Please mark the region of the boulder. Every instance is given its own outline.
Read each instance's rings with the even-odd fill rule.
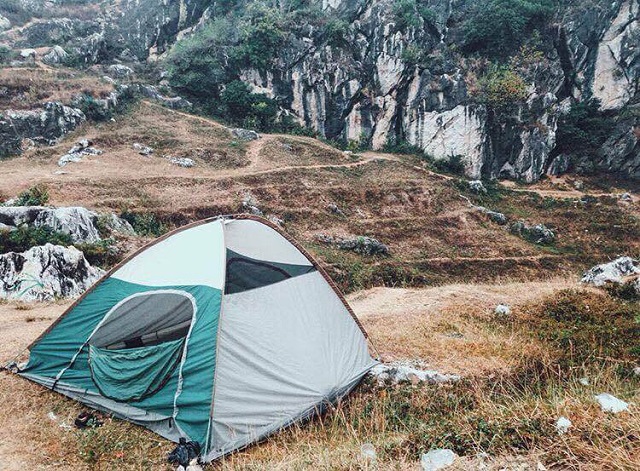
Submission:
[[[555,425],[556,429],[560,435],[567,433],[570,427],[572,426],[572,422],[567,418],[563,416],[557,420],[557,421]]]
[[[20,52],[20,57],[25,60],[35,60],[35,59],[37,55],[37,51],[34,49],[26,48],[28,49],[22,49]]]
[[[344,217],[345,217],[345,213],[334,203],[329,203],[331,204],[327,205],[327,209],[332,213],[339,216]]]
[[[469,189],[475,193],[482,194],[488,193],[487,192],[486,188],[484,185],[481,180],[473,180],[468,182]]]
[[[27,301],[39,301],[50,300],[61,297],[76,297],[80,295],[98,280],[105,273],[101,269],[91,266],[85,258],[82,252],[73,247],[63,247],[50,244],[34,247],[23,253],[8,253],[0,256],[0,298]]]
[[[511,225],[510,231],[514,234],[519,236],[529,241],[537,244],[546,245],[552,244],[555,240],[556,237],[554,232],[546,227],[544,224],[538,224],[531,226],[522,221],[517,221]]]
[[[584,283],[592,284],[599,287],[609,283],[615,283],[617,284],[625,282],[625,278],[636,275],[640,275],[640,261],[629,257],[621,257],[611,262],[598,265],[585,272],[581,280]]]
[[[323,243],[335,246],[341,250],[352,251],[361,255],[365,255],[369,256],[376,255],[388,255],[390,251],[388,246],[374,238],[365,236],[361,236],[353,238],[346,238],[334,237],[323,234],[316,235],[317,240]]]
[[[47,64],[52,65],[62,64],[67,60],[69,56],[67,52],[60,46],[56,45],[43,57],[42,61]]]
[[[257,132],[240,128],[234,128],[230,130],[230,131],[233,136],[241,140],[246,141],[251,141],[255,140],[260,139],[260,135]]]
[[[23,225],[34,227],[46,227],[52,230],[68,234],[74,243],[95,243],[100,241],[99,221],[105,220],[104,226],[108,231],[129,234],[134,234],[133,228],[125,221],[113,214],[109,214],[101,216],[97,213],[82,207],[62,207],[58,208],[38,206],[8,206],[0,207],[0,224],[12,227],[17,227]]]
[[[118,78],[126,78],[134,74],[133,69],[125,65],[119,64],[112,64],[107,69],[110,74]]]
[[[187,110],[192,108],[192,103],[185,99],[179,96],[173,97],[167,97],[158,91],[157,87],[150,85],[136,85],[137,92],[144,96],[155,100],[172,109],[183,109]]]
[[[11,24],[10,20],[5,17],[1,15],[0,16],[0,32],[3,31],[7,30],[11,28]]]
[[[10,155],[22,153],[22,140],[29,139],[38,144],[52,145],[57,143],[62,137],[87,120],[81,109],[72,108],[57,102],[47,102],[43,108],[31,110],[7,110],[0,113],[0,158]]]
[[[87,139],[82,139],[75,144],[69,151],[58,160],[58,166],[62,167],[71,162],[77,162],[81,161],[83,156],[88,155],[101,155],[103,151],[91,146],[92,142]]]

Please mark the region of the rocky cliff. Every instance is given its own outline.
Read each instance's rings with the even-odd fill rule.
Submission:
[[[224,74],[221,89],[231,80],[240,80],[276,101],[282,112],[321,136],[376,149],[412,145],[436,160],[460,160],[467,175],[474,178],[512,178],[533,182],[546,173],[560,173],[573,170],[613,172],[640,179],[640,107],[637,88],[640,69],[640,6],[637,0],[564,1],[548,5],[545,0],[509,2],[497,0],[341,0],[264,2],[265,10],[247,19],[247,13],[263,2],[192,0],[126,0],[108,3],[96,20],[40,20],[0,33],[0,40],[11,40],[23,46],[64,41],[65,31],[86,32],[84,39],[73,38],[68,41],[83,61],[153,61],[162,69],[175,44],[201,40],[213,23],[225,18],[233,31],[242,29],[242,21],[260,23],[267,10],[279,18],[277,52],[260,60],[234,61],[233,47],[222,46],[212,53],[220,55],[209,75]],[[577,119],[577,126],[589,145],[573,142],[570,113],[576,103],[599,99],[598,118],[608,126],[602,138],[589,140],[590,131]],[[496,21],[496,37],[504,30],[521,36],[503,37],[498,45],[487,31],[484,38],[472,29],[474,20],[493,7],[498,13],[519,14],[514,5],[522,6],[523,16],[538,7],[540,13],[530,17],[506,16]]]

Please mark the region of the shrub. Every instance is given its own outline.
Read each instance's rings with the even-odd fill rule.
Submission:
[[[121,257],[120,251],[116,248],[114,239],[105,239],[95,243],[85,244],[75,244],[75,247],[82,251],[89,264],[103,268],[108,268],[120,261]]]
[[[43,206],[47,204],[49,200],[49,196],[48,189],[44,184],[38,184],[19,194],[15,202],[15,206]]]
[[[129,211],[125,211],[120,215],[123,219],[130,223],[133,228],[138,235],[158,237],[168,231],[166,227],[153,213],[138,213]]]
[[[340,19],[332,18],[326,23],[325,30],[326,40],[328,44],[334,46],[338,46],[342,44],[346,41],[346,37],[349,31],[349,24],[345,21]]]
[[[32,227],[24,225],[12,231],[0,231],[0,253],[15,252],[23,252],[33,247],[42,245],[49,243],[56,245],[68,246],[72,244],[71,237],[67,234],[55,231],[47,227]]]
[[[433,11],[426,6],[421,4],[420,0],[401,0],[394,2],[393,13],[396,26],[399,30],[405,30],[409,28],[418,28],[422,27],[424,23],[433,21],[434,17]]]
[[[608,118],[606,114],[600,111],[600,101],[597,99],[592,99],[587,101],[574,104],[568,113],[559,120],[556,138],[556,148],[558,152],[570,154],[581,153],[594,153],[606,140],[615,126],[614,122]]]
[[[545,22],[554,11],[554,3],[550,0],[486,0],[478,4],[472,16],[463,25],[463,31],[464,35],[463,48],[469,52],[482,52],[494,57],[507,57],[520,47],[524,38],[529,37],[532,32],[543,27]]]
[[[215,99],[218,95],[221,86],[229,80],[229,76],[232,72],[228,70],[228,55],[232,50],[237,38],[237,31],[227,19],[216,19],[212,23],[201,29],[191,37],[177,43],[171,51],[167,59],[168,71],[168,79],[173,87],[192,96],[200,97],[205,100]]]
[[[87,94],[83,94],[77,105],[89,120],[100,122],[110,120],[113,116],[112,110],[98,101],[92,96]]]
[[[527,96],[527,85],[523,78],[513,70],[507,67],[499,67],[495,66],[479,80],[479,85],[478,90],[473,94],[476,100],[494,109],[504,109],[521,102],[525,100]]]
[[[401,154],[416,155],[423,155],[424,151],[419,147],[408,142],[403,140],[398,140],[394,137],[390,137],[384,146],[382,151],[389,153]]]
[[[262,6],[258,6],[250,11],[250,15],[252,16],[241,31],[241,41],[235,52],[235,59],[245,67],[252,67],[262,70],[266,70],[273,60],[278,54],[282,45],[284,44],[285,36],[281,17],[278,10],[273,9]]]
[[[263,94],[256,94],[251,92],[251,88],[245,83],[240,81],[234,81],[226,86],[220,97],[221,106],[220,109],[222,116],[235,124],[264,131],[272,129],[276,120],[278,110],[277,103]]]
[[[13,57],[13,52],[11,48],[5,45],[0,44],[0,64],[2,64],[7,63],[11,61]]]
[[[457,175],[464,175],[466,168],[464,163],[464,159],[462,155],[452,155],[447,159],[429,159],[436,170],[441,172],[450,173]]]

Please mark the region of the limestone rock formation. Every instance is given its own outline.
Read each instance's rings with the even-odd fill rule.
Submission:
[[[0,298],[27,301],[39,301],[50,300],[61,297],[77,297],[85,291],[103,275],[104,271],[89,264],[85,258],[82,252],[73,247],[63,247],[50,244],[34,247],[23,253],[8,253],[0,256]]]
[[[42,109],[28,110],[9,110],[0,112],[0,158],[13,154],[21,153],[23,139],[30,139],[37,143],[51,145],[56,143],[66,134],[74,129],[87,119],[81,110],[69,107],[57,102],[47,102]]]

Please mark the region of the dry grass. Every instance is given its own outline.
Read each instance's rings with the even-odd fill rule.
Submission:
[[[443,371],[463,373],[463,381],[442,385],[407,385],[381,388],[366,381],[344,402],[320,417],[277,434],[265,442],[213,464],[211,469],[382,469],[416,469],[420,454],[436,447],[450,447],[463,457],[453,469],[513,469],[535,469],[538,461],[557,469],[634,470],[640,457],[640,379],[625,374],[616,358],[586,362],[564,349],[553,334],[561,324],[553,323],[557,312],[583,311],[586,302],[595,313],[590,326],[607,326],[603,316],[616,301],[608,295],[593,291],[561,291],[574,283],[558,280],[546,283],[465,286],[461,285],[422,290],[374,290],[349,297],[375,342],[386,355],[398,347],[397,355],[420,358]],[[170,469],[163,461],[172,445],[141,428],[116,420],[107,420],[104,426],[93,431],[65,430],[60,424],[70,424],[83,407],[15,376],[0,375],[0,398],[3,402],[0,457],[11,457],[8,469],[40,466],[59,469]],[[630,411],[616,415],[603,413],[592,397],[605,391],[632,403]],[[497,321],[490,313],[495,302],[511,300],[514,314],[511,320]],[[35,320],[16,336],[24,344],[51,320]],[[361,458],[360,446],[371,442],[377,449],[378,463],[373,467]],[[18,321],[28,314],[9,303],[0,306],[0,313]],[[553,425],[562,414],[574,423],[568,434],[559,436]],[[62,311],[63,305],[49,305],[28,313],[50,318],[54,310]],[[616,316],[631,316],[640,306],[626,303]],[[588,376],[591,385],[585,387],[577,379]],[[452,331],[462,334],[462,338],[445,338]],[[3,345],[3,361],[11,349]],[[47,417],[49,411],[57,415],[56,422]]]
[[[113,86],[97,77],[74,70],[68,69],[52,69],[40,67],[32,68],[0,68],[0,110],[7,109],[29,109],[40,106],[47,101],[59,101],[68,104],[76,95],[85,94],[98,98],[104,98],[114,90]]]

